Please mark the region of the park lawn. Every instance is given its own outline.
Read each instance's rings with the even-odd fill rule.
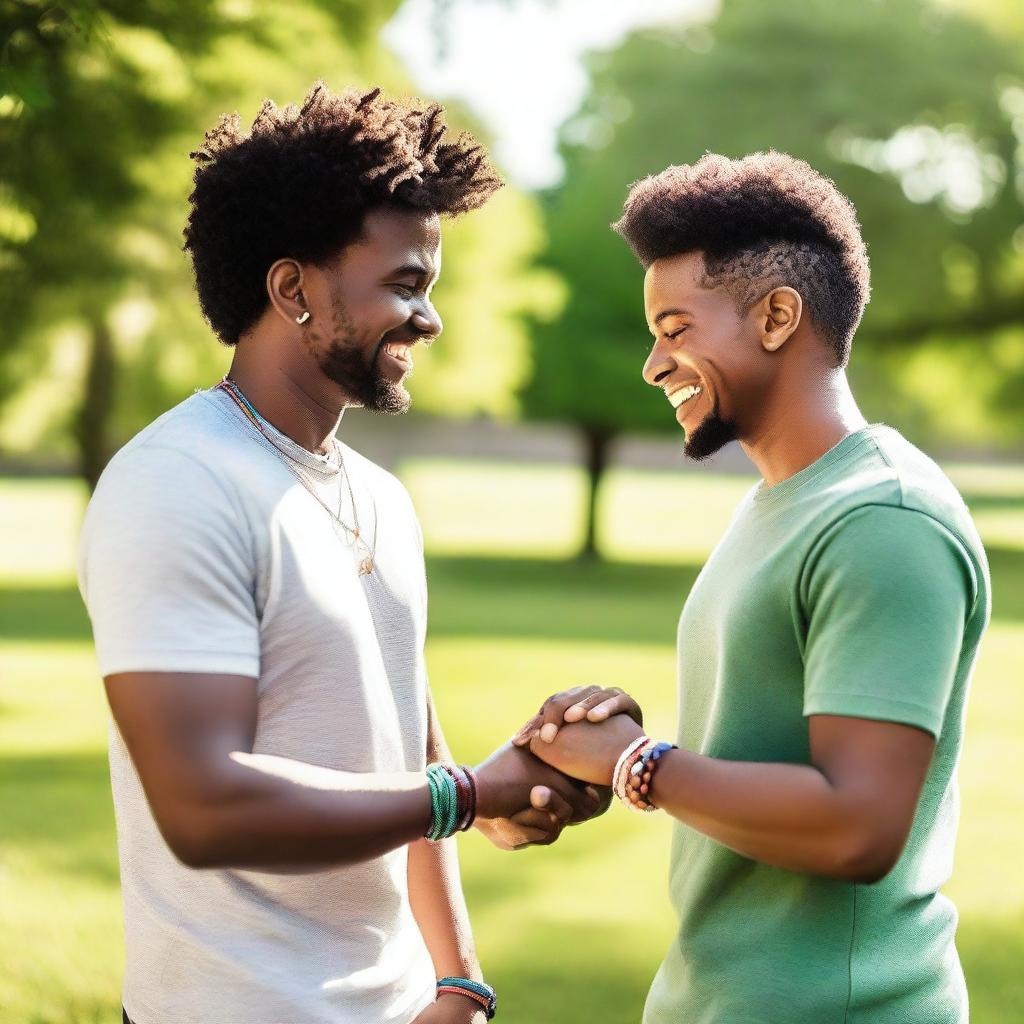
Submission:
[[[430,559],[431,619],[428,659],[435,692],[451,746],[465,761],[483,757],[552,691],[584,680],[629,686],[646,708],[651,732],[670,736],[674,717],[674,627],[682,599],[748,478],[616,472],[603,495],[602,539],[617,561],[592,566],[560,562],[579,538],[583,477],[566,469],[430,461],[400,467],[423,517]],[[73,583],[72,565],[82,494],[70,481],[0,481],[0,927],[0,1024],[115,1024],[123,952],[115,842],[106,763],[106,711],[91,649],[88,622]],[[638,820],[615,807],[603,820],[566,834],[552,849],[501,855],[475,834],[460,838],[466,888],[484,967],[501,992],[502,1019],[522,1024],[637,1021],[647,987],[673,931],[665,893],[670,825],[662,816]],[[1020,470],[954,468],[991,549],[995,595],[994,619],[975,678],[961,778],[963,813],[956,867],[948,892],[962,909],[960,947],[977,1024],[1024,1019],[1024,891],[1018,866],[1024,843],[1024,753],[1018,738],[1024,721],[1024,480]]]

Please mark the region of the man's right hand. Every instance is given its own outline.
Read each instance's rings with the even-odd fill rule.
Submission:
[[[506,743],[475,769],[477,784],[477,828],[501,849],[510,850],[532,845],[549,845],[557,839],[566,825],[586,821],[606,809],[608,802],[599,787],[582,785],[546,765],[526,749]]]

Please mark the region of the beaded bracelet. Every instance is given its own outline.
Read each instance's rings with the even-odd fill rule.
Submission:
[[[438,841],[450,837],[460,830],[465,831],[472,825],[476,814],[476,784],[472,769],[462,766],[437,763],[427,767],[427,778],[431,799],[431,822],[425,834],[427,840]]]
[[[640,750],[648,743],[652,742],[646,735],[642,735],[633,741],[623,752],[620,756],[613,771],[612,782],[613,793],[621,800],[627,799],[625,789],[626,775]]]
[[[437,985],[437,994],[458,994],[472,999],[481,1005],[485,1012],[487,1020],[493,1019],[496,1013],[497,999],[495,990],[489,985],[469,979],[454,977],[446,977],[438,980]]]
[[[648,813],[658,810],[650,797],[652,781],[660,759],[666,751],[679,748],[675,745],[663,741],[644,748],[630,770],[627,786],[628,805],[635,810]]]

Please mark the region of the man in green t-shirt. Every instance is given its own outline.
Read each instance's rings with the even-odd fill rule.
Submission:
[[[643,741],[636,705],[624,693],[585,687],[551,698],[516,740],[562,771],[593,783],[616,783],[622,796],[664,810],[676,819],[669,886],[680,926],[646,1000],[644,1024],[959,1024],[967,1020],[967,997],[955,945],[956,910],[939,891],[950,875],[958,811],[956,780],[969,680],[990,609],[990,584],[984,550],[964,502],[938,466],[888,426],[867,424],[854,401],[844,370],[869,291],[868,261],[853,207],[831,183],[802,162],[772,151],[732,161],[712,154],[633,184],[617,227],[646,270],[643,301],[654,343],[643,374],[662,390],[685,434],[685,453],[702,460],[736,438],[764,477],[744,498],[686,600],[678,630],[680,722],[674,750]],[[665,522],[665,532],[685,530],[685,523]]]

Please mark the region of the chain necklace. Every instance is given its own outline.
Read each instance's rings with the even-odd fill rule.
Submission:
[[[214,389],[224,391],[236,404],[257,429],[262,437],[281,456],[285,465],[307,491],[329,514],[336,533],[338,524],[350,536],[359,556],[357,568],[360,576],[370,575],[375,567],[375,555],[377,535],[377,505],[373,501],[374,519],[373,542],[372,547],[363,540],[351,481],[337,439],[333,439],[341,474],[344,479],[352,507],[353,525],[346,524],[341,514],[343,496],[339,487],[338,511],[332,510],[318,495],[312,483],[297,467],[295,459],[277,443],[264,425],[264,420],[234,382],[226,375]]]

